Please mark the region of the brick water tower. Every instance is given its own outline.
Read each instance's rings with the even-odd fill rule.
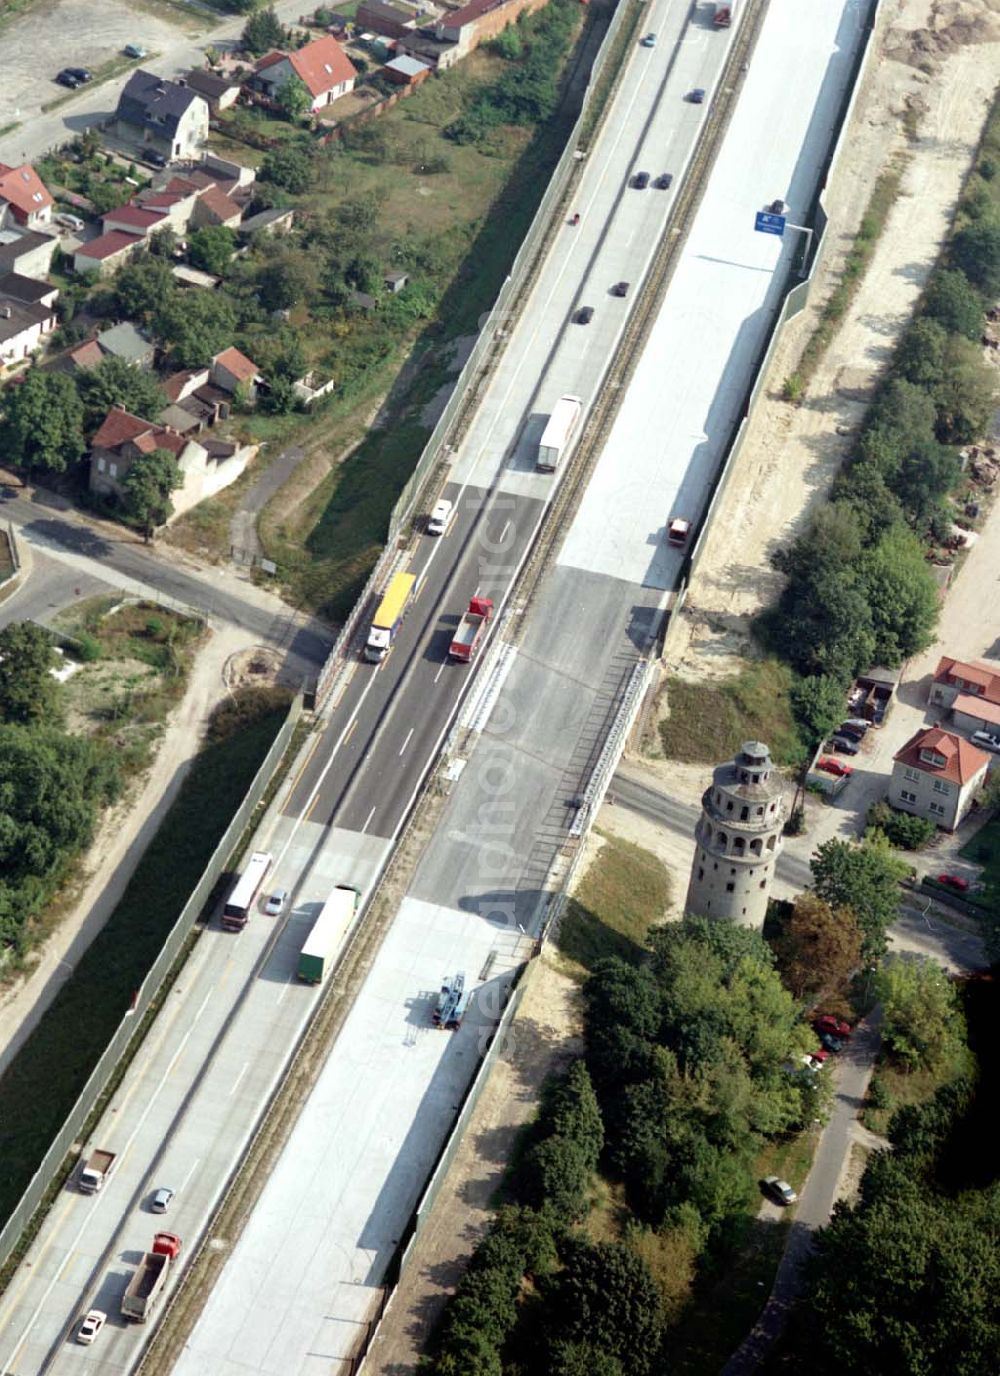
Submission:
[[[715,769],[712,783],[703,796],[701,817],[694,831],[697,845],[685,907],[687,913],[761,929],[764,921],[775,864],[780,849],[785,813],[780,780],[774,776],[768,746],[753,741],[744,743],[735,759]]]

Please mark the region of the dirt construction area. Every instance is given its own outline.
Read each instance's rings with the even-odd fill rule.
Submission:
[[[1000,71],[1000,0],[928,5],[927,0],[885,0],[872,55],[847,140],[825,197],[830,220],[824,257],[808,308],[786,328],[738,461],[710,529],[703,557],[689,591],[685,617],[687,641],[672,658],[671,670],[693,680],[727,675],[740,667],[736,657],[749,651],[749,620],[776,597],[782,581],[769,565],[769,555],[797,535],[850,451],[851,439],[940,251],[974,154]],[[905,160],[902,187],[860,288],[801,402],[785,402],[780,394],[818,320],[818,311],[837,282],[879,174],[897,158]]]

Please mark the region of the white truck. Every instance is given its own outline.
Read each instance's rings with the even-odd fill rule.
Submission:
[[[95,1149],[84,1164],[79,1176],[78,1184],[81,1192],[91,1194],[100,1192],[112,1172],[117,1158],[116,1153]]]
[[[539,470],[555,472],[569,447],[578,424],[582,409],[581,397],[567,394],[558,400],[547,422],[539,444],[536,466]]]

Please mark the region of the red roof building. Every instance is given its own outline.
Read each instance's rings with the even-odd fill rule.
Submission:
[[[939,662],[932,679],[929,698],[932,704],[950,707],[960,694],[983,697],[989,702],[1000,703],[1000,666],[983,661],[966,662],[945,656]]]
[[[165,223],[165,214],[160,210],[130,204],[126,204],[104,215],[101,220],[106,234],[116,230],[146,236]]]
[[[259,59],[255,66],[255,74],[250,85],[278,102],[282,88],[290,78],[296,77],[303,82],[311,97],[311,110],[316,111],[353,89],[356,79],[356,70],[336,39],[328,35],[307,44],[293,53],[272,52]]]
[[[895,756],[888,797],[892,807],[923,817],[948,830],[955,830],[968,813],[975,795],[985,780],[992,757],[957,734],[935,727],[919,730]]]
[[[53,199],[32,165],[28,162],[14,168],[0,161],[0,228],[5,228],[5,223],[33,229],[50,221]]]
[[[100,277],[109,275],[131,257],[137,248],[144,243],[144,236],[113,230],[81,246],[74,254],[73,266],[76,273],[83,274],[96,271]]]

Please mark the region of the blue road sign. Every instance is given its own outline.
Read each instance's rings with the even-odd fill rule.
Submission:
[[[757,212],[755,216],[755,231],[765,233],[782,236],[786,225],[786,216],[765,212]]]

